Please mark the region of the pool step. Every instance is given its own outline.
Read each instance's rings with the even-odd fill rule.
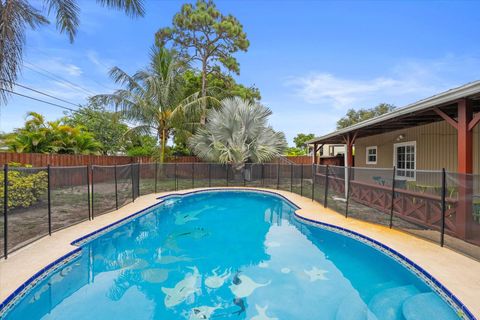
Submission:
[[[419,294],[420,292],[415,286],[411,285],[406,285],[408,286],[403,286],[386,289],[376,294],[369,302],[368,307],[378,319],[387,320],[393,320],[404,319],[402,309],[404,301],[411,297]]]
[[[406,320],[421,320],[426,319],[445,320],[458,319],[455,313],[439,296],[432,292],[427,293],[423,293],[415,295],[405,300],[402,307],[403,315]]]
[[[377,320],[377,318],[368,308],[366,304],[360,297],[357,292],[344,298],[340,304],[337,310],[336,315],[336,320]]]

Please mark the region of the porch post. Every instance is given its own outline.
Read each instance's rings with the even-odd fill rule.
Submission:
[[[459,200],[456,212],[456,231],[458,237],[462,239],[468,238],[470,229],[473,222],[472,219],[472,204],[473,182],[471,178],[468,175],[473,173],[473,128],[469,128],[469,125],[473,117],[473,112],[471,102],[467,99],[462,99],[458,102],[457,147],[457,153],[458,165],[457,172],[459,173],[458,186],[458,198]]]
[[[355,140],[356,136],[356,132],[353,136],[350,132],[344,139],[346,143],[345,148],[344,162],[345,174],[345,199],[347,199],[349,190],[348,190],[350,185],[349,181],[350,177],[348,173],[348,168],[353,167],[353,147]]]

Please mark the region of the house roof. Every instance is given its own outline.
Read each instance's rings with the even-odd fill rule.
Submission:
[[[460,99],[467,98],[472,100],[474,111],[480,111],[480,80],[472,82],[466,84],[418,101],[390,112],[374,118],[366,120],[348,127],[333,132],[323,136],[317,137],[307,142],[309,144],[317,143],[318,144],[325,143],[330,144],[345,143],[344,137],[350,133],[355,133],[357,138],[369,136],[395,130],[402,129],[443,120],[434,110],[434,108],[440,108],[443,112],[452,117],[456,117],[456,102]]]

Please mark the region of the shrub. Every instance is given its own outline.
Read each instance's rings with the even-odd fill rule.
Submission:
[[[9,209],[20,208],[27,208],[39,202],[46,193],[48,189],[48,173],[44,170],[36,172],[35,170],[16,170],[15,167],[20,167],[20,164],[13,163],[9,165],[14,168],[8,172],[8,203]],[[3,170],[0,175],[1,182],[0,185],[0,195],[2,198],[2,206],[3,204],[4,185],[3,183],[4,175]],[[22,167],[30,168],[32,167],[27,165]]]

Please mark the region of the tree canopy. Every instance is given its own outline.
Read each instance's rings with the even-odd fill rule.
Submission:
[[[69,113],[65,121],[68,125],[75,126],[82,126],[94,136],[95,140],[100,143],[100,152],[104,155],[114,155],[126,151],[125,135],[128,130],[128,126],[122,121],[121,113],[109,111],[103,106],[100,106],[92,103],[88,105],[80,108],[79,107],[78,111]]]
[[[254,86],[247,87],[241,84],[238,84],[232,76],[219,72],[207,74],[208,94],[219,100],[221,100],[225,98],[237,96],[243,99],[251,101],[258,101],[262,98],[259,89]],[[185,86],[186,94],[189,95],[202,90],[202,73],[192,69],[188,69],[184,74]]]
[[[169,44],[180,53],[187,63],[196,63],[200,64],[201,80],[201,95],[206,97],[208,84],[207,83],[209,74],[218,72],[218,68],[223,68],[227,71],[239,74],[240,70],[239,64],[233,54],[239,51],[247,51],[249,46],[249,42],[241,24],[234,16],[221,14],[212,0],[198,0],[195,5],[191,4],[184,4],[179,12],[174,16],[172,26],[159,29],[156,34],[156,41],[157,45],[162,47]],[[201,123],[205,124],[205,118],[206,108],[203,108],[201,119]]]
[[[394,110],[396,107],[393,105],[385,103],[382,103],[372,108],[354,110],[356,109],[349,109],[344,117],[337,121],[337,129],[345,128],[355,124],[389,112]]]
[[[309,134],[299,133],[293,140],[295,144],[295,147],[291,147],[286,150],[286,154],[290,156],[294,156],[307,155],[308,153],[308,146],[306,146],[306,142],[313,139],[315,135],[311,133]]]

